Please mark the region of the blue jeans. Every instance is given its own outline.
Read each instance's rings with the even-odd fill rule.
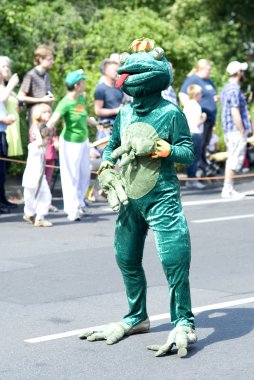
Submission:
[[[189,178],[191,178],[196,177],[196,173],[201,156],[201,152],[202,148],[201,146],[202,142],[202,134],[194,133],[193,132],[192,136],[194,147],[195,157],[193,163],[187,167],[187,174]]]

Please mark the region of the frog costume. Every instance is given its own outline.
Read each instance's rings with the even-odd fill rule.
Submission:
[[[108,344],[113,344],[124,336],[149,330],[150,325],[146,307],[146,295],[147,287],[145,275],[142,265],[143,251],[146,237],[149,227],[154,231],[157,249],[170,290],[170,304],[171,322],[175,328],[170,332],[167,342],[162,346],[152,345],[147,348],[156,351],[156,357],[169,353],[175,343],[180,357],[187,355],[187,345],[196,341],[194,318],[191,308],[189,280],[190,252],[190,241],[188,228],[180,200],[179,184],[174,166],[175,162],[190,164],[194,158],[193,145],[186,118],[179,108],[161,97],[161,91],[167,88],[172,81],[171,67],[161,48],[154,48],[154,41],[143,38],[134,41],[131,45],[131,54],[125,53],[121,55],[121,66],[118,71],[120,75],[117,84],[124,92],[133,97],[133,102],[122,107],[114,123],[112,135],[103,155],[103,162],[100,169],[101,183],[107,193],[109,185],[104,186],[108,174],[112,177],[112,168],[121,155],[121,181],[127,196],[120,195],[119,200],[120,207],[115,230],[115,256],[124,280],[129,307],[129,311],[119,323],[112,324],[98,332],[85,330],[81,337],[90,341],[106,339]],[[114,204],[114,209],[119,208]]]

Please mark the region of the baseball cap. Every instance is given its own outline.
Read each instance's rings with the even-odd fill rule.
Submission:
[[[65,82],[68,86],[72,86],[77,83],[80,79],[84,79],[88,78],[82,73],[84,73],[83,69],[80,69],[69,73],[66,75]]]
[[[233,75],[237,73],[239,71],[246,71],[248,67],[248,64],[245,62],[242,63],[238,61],[233,61],[229,63],[226,69],[226,71],[229,75]]]

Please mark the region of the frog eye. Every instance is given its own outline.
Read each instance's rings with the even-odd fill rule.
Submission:
[[[161,61],[164,56],[164,50],[162,48],[158,47],[157,47],[152,50],[152,54],[153,58],[156,58],[154,59]]]
[[[120,54],[120,63],[123,64],[127,61],[126,60],[130,57],[130,54],[127,52],[124,52]]]

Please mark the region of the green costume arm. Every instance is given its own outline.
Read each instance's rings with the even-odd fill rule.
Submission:
[[[187,349],[188,343],[191,344],[195,343],[197,341],[197,337],[194,330],[190,327],[184,326],[177,326],[170,332],[167,341],[164,345],[151,345],[147,347],[150,350],[156,351],[155,357],[156,356],[162,356],[168,353],[170,353],[174,345],[176,345],[177,351],[179,357],[183,357],[187,355]]]
[[[186,164],[191,164],[194,159],[194,151],[192,138],[190,133],[188,124],[186,119],[183,113],[179,112],[173,116],[171,121],[173,128],[172,144],[171,145],[172,150],[169,159],[175,162]]]

